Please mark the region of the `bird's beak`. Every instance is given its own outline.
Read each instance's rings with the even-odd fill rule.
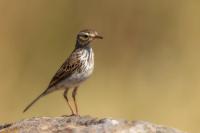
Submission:
[[[93,37],[96,39],[103,39],[103,37],[101,35],[97,34]]]

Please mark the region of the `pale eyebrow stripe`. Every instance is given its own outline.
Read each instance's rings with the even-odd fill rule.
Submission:
[[[80,32],[82,33],[79,33],[79,35],[88,35],[89,37],[89,33],[84,32]]]

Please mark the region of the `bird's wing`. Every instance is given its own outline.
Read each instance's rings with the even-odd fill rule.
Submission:
[[[71,76],[75,70],[79,69],[81,65],[80,60],[80,56],[81,56],[79,52],[73,52],[69,57],[63,64],[56,73],[53,77],[49,84],[48,88],[50,88],[56,85],[61,81],[64,79],[65,79]]]
[[[56,73],[50,82],[49,85],[46,90],[33,101],[25,108],[23,112],[27,111],[33,104],[43,96],[47,94],[51,87],[55,86],[56,85],[61,81],[66,78],[70,77],[73,73],[75,70],[80,69],[81,65],[80,59],[81,55],[81,54],[80,50],[76,50],[76,52],[73,52],[69,57],[63,64],[60,68]]]

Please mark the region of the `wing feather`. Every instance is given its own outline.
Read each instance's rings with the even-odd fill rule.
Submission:
[[[71,76],[75,70],[79,69],[81,65],[80,60],[80,53],[76,51],[77,52],[73,52],[69,57],[62,65],[53,77],[49,84],[48,88],[50,88],[54,86],[64,79],[65,79]]]

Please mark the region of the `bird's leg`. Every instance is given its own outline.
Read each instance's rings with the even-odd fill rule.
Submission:
[[[76,115],[79,115],[78,110],[77,101],[76,100],[76,96],[78,88],[79,87],[75,87],[72,93],[72,97],[74,101],[76,111]]]
[[[63,95],[66,100],[68,105],[70,109],[72,114],[70,115],[75,115],[75,114],[69,101],[67,95],[69,88],[66,88]]]

